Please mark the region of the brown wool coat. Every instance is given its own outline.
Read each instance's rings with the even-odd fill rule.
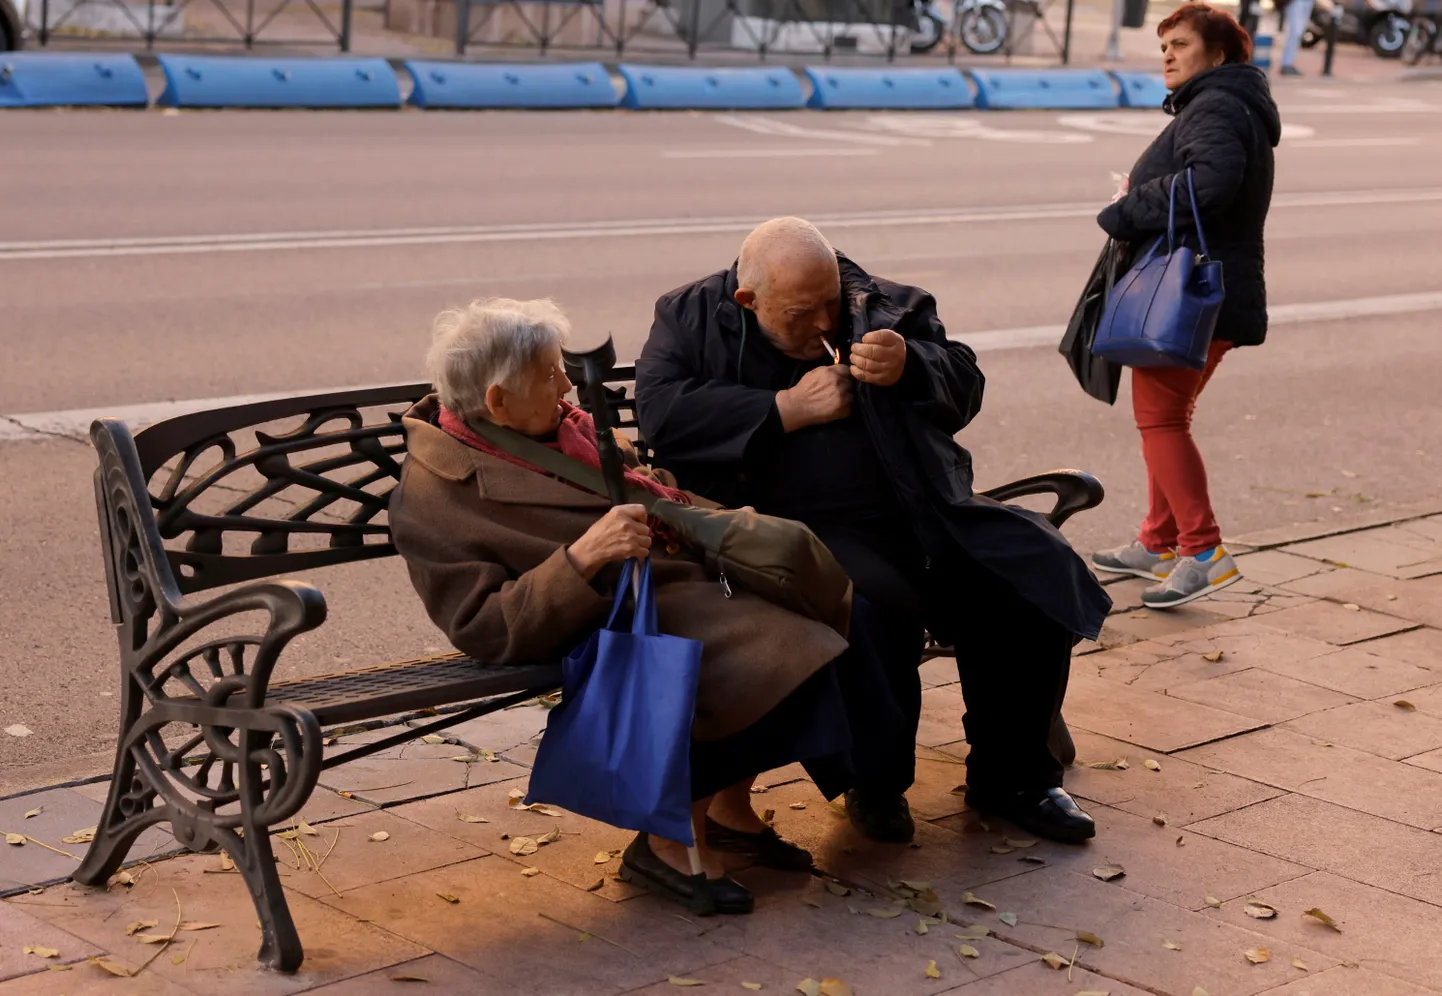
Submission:
[[[409,454],[389,511],[392,536],[429,615],[457,649],[482,661],[505,664],[556,660],[604,623],[612,602],[614,570],[605,571],[591,584],[581,578],[564,551],[609,509],[607,499],[480,452],[429,424],[438,403],[433,395],[419,402],[404,418]],[[656,550],[652,566],[661,632],[702,642],[703,658],[693,733],[700,739],[718,739],[739,731],[764,716],[803,681],[846,649],[846,642],[833,629],[738,590],[730,600],[698,563]]]

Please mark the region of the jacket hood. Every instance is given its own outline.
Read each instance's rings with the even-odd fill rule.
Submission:
[[[1276,148],[1281,138],[1280,113],[1272,96],[1266,72],[1255,65],[1248,63],[1228,63],[1197,75],[1180,87],[1165,100],[1163,107],[1170,114],[1178,114],[1201,94],[1210,90],[1224,90],[1244,101],[1253,112],[1257,114],[1265,129],[1271,146]]]

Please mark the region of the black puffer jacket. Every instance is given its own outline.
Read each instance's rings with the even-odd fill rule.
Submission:
[[[1169,195],[1172,177],[1189,167],[1193,168],[1198,206],[1210,256],[1222,262],[1225,299],[1214,337],[1240,345],[1261,345],[1267,332],[1263,231],[1274,185],[1274,150],[1281,136],[1281,121],[1265,72],[1251,64],[1226,64],[1193,77],[1168,98],[1163,108],[1175,118],[1136,162],[1130,175],[1128,193],[1099,214],[1099,225],[1113,237],[1133,244],[1134,260],[1167,230]],[[1194,228],[1183,185],[1179,184],[1176,217],[1179,231],[1186,229],[1186,244],[1196,247]]]

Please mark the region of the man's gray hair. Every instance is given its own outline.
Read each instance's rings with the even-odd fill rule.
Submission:
[[[797,217],[781,217],[764,222],[752,231],[743,242],[738,259],[738,286],[758,293],[765,292],[777,265],[803,264],[835,259],[835,251],[832,245],[812,223]]]
[[[563,344],[570,333],[570,323],[558,305],[548,299],[525,301],[501,298],[475,300],[466,307],[443,312],[435,319],[432,342],[426,358],[426,369],[443,405],[463,417],[486,412],[485,394],[493,384],[516,390],[524,371],[547,352]]]

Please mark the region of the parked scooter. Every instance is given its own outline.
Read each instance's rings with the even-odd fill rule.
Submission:
[[[1413,0],[1351,0],[1343,9],[1338,41],[1367,45],[1381,58],[1399,58],[1411,28],[1410,15]],[[1335,0],[1315,0],[1309,26],[1302,39],[1303,47],[1310,48],[1325,40],[1332,18],[1332,13]]]
[[[1442,4],[1435,2],[1431,4],[1432,9],[1424,13],[1414,13],[1409,33],[1401,52],[1402,61],[1409,65],[1417,65],[1430,55],[1442,55],[1442,48],[1439,48],[1439,34],[1442,34]]]
[[[958,41],[974,54],[992,54],[999,51],[1005,46],[1008,35],[1008,21],[1007,12],[1002,0],[957,0],[953,8],[952,30]],[[931,51],[941,42],[947,29],[946,19],[935,0],[911,0],[912,8],[911,17],[913,24],[910,47],[913,54],[921,54]]]

